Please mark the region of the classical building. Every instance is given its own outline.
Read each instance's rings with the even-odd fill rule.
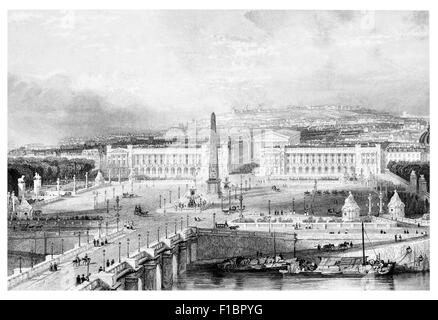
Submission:
[[[382,170],[381,161],[381,146],[379,144],[372,146],[363,146],[359,145],[349,146],[289,146],[269,148],[262,149],[259,173],[260,176],[269,176],[273,178],[282,178],[287,177],[293,179],[336,179],[344,177],[367,177],[380,174]]]
[[[351,192],[350,192],[348,197],[345,200],[345,202],[342,208],[342,221],[345,222],[349,222],[354,221],[360,218],[360,208],[356,202]]]
[[[417,145],[389,145],[385,150],[384,154],[385,162],[385,166],[391,161],[401,161],[414,162],[423,161],[426,150],[424,147]]]
[[[391,217],[396,218],[403,218],[405,215],[405,205],[401,200],[396,190],[395,190],[394,194],[388,204],[388,211]]]
[[[132,171],[135,177],[153,179],[192,179],[196,176],[203,177],[208,177],[208,146],[191,146],[187,145],[152,148],[138,148],[128,145],[127,148],[113,148],[107,145],[106,164],[106,176],[111,175],[111,177],[115,177],[120,176],[127,179]],[[221,171],[227,162],[220,164],[219,171]]]

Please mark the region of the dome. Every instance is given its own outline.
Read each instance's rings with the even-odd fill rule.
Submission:
[[[354,198],[351,192],[349,192],[349,196],[345,199],[345,202],[342,208],[343,212],[345,210],[360,210],[360,208],[354,199]]]
[[[391,199],[389,203],[388,202],[388,207],[392,207],[403,206],[403,207],[405,206],[403,202],[401,200],[396,190],[395,190],[394,194]]]
[[[428,146],[430,142],[430,125],[427,130],[428,131],[423,132],[420,137],[419,139],[419,143],[422,144],[426,145]]]

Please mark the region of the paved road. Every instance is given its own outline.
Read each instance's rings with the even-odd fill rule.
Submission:
[[[186,188],[186,182],[178,182],[170,183],[166,181],[149,183],[147,187],[144,183],[135,183],[134,188],[135,198],[120,198],[121,208],[120,215],[121,221],[133,221],[135,229],[117,239],[111,243],[103,247],[94,248],[88,255],[91,259],[89,270],[92,274],[97,273],[98,269],[104,264],[103,255],[105,249],[105,259],[118,261],[119,249],[119,242],[121,242],[121,257],[126,257],[128,249],[128,237],[131,255],[138,251],[139,241],[138,235],[140,235],[140,246],[146,245],[146,235],[149,231],[149,243],[158,239],[158,228],[160,228],[160,238],[164,238],[166,222],[168,235],[173,234],[176,226],[178,232],[181,228],[181,218],[183,218],[183,227],[187,226],[187,214],[189,218],[189,224],[201,227],[213,227],[213,212],[216,213],[216,221],[221,222],[237,218],[239,214],[225,215],[220,208],[220,203],[218,199],[213,207],[202,212],[181,213],[177,212],[157,213],[159,202],[159,196],[166,197],[168,202],[170,197],[169,190],[171,190],[173,201],[177,199],[178,186],[182,195]],[[76,276],[87,273],[87,266],[74,267],[71,261],[59,265],[59,271],[55,272],[48,271],[15,287],[14,290],[66,290],[75,286]],[[267,212],[267,199],[271,199],[273,205],[286,208],[291,206],[291,198],[293,194],[302,195],[302,190],[298,190],[279,193],[271,190],[269,186],[262,188],[257,186],[244,194],[244,204],[253,212]],[[58,209],[72,210],[74,208],[81,210],[87,209],[92,201],[92,192],[86,192],[71,199],[67,199],[57,204],[51,204],[51,210]],[[116,195],[121,195],[122,189],[120,184],[100,189],[100,205],[103,206],[103,190],[107,189],[107,194],[110,199],[110,208],[114,207],[116,201],[112,196],[112,188],[115,188]],[[133,215],[135,205],[141,205],[143,209],[149,210],[151,215],[147,217],[141,217]],[[113,219],[116,212],[112,209],[106,217]],[[124,188],[124,192],[130,192],[130,187],[127,183]],[[195,222],[193,217],[201,217],[203,221]],[[237,205],[238,201],[233,198],[232,205]],[[227,207],[227,199],[223,204]]]

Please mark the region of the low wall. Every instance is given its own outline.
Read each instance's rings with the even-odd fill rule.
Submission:
[[[380,255],[380,259],[385,260],[395,261],[397,269],[401,271],[430,271],[430,238],[425,239],[420,239],[410,240],[389,244],[382,246],[377,246],[374,248],[369,248],[365,250],[365,255],[369,257],[369,259],[375,259],[376,255]],[[346,252],[341,255],[348,257],[353,256],[357,256],[358,252]],[[408,250],[409,247],[412,250]]]
[[[237,256],[256,255],[257,251],[266,254],[272,254],[274,251],[274,233],[255,231],[232,231],[216,229],[198,229],[197,240],[197,260],[212,261],[217,261]],[[320,245],[331,243],[337,246],[345,241],[349,242],[353,242],[353,245],[358,245],[362,240],[361,233],[349,234],[314,234],[310,233],[302,234],[298,234],[296,242],[292,232],[288,233],[275,232],[275,249],[277,253],[291,253],[295,250],[297,253],[310,250],[314,250]],[[382,234],[372,234],[367,242],[376,245],[386,243],[392,243],[394,240],[394,235]],[[410,235],[413,238],[420,238],[420,236]],[[403,235],[406,240],[409,235]]]
[[[63,254],[55,256],[53,259],[49,259],[36,265],[32,268],[29,268],[20,273],[14,274],[8,277],[8,289],[10,289],[25,281],[46,271],[50,269],[49,268],[51,263],[55,263],[60,264],[67,261],[72,261],[76,256],[86,252],[93,249],[95,244],[91,243],[92,244],[85,244],[67,251]],[[110,241],[119,236],[123,234],[123,231],[119,231],[112,234],[108,235],[107,239]]]

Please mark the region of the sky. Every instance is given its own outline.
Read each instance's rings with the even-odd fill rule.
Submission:
[[[406,112],[423,115],[429,115],[429,30],[428,13],[423,11],[208,11],[202,10],[188,11],[8,11],[8,140],[10,147],[30,143],[55,144],[61,137],[103,134],[126,128],[136,129],[161,128],[214,111],[218,113],[229,110],[233,107],[262,105],[266,107],[325,104],[359,105],[399,113]]]

